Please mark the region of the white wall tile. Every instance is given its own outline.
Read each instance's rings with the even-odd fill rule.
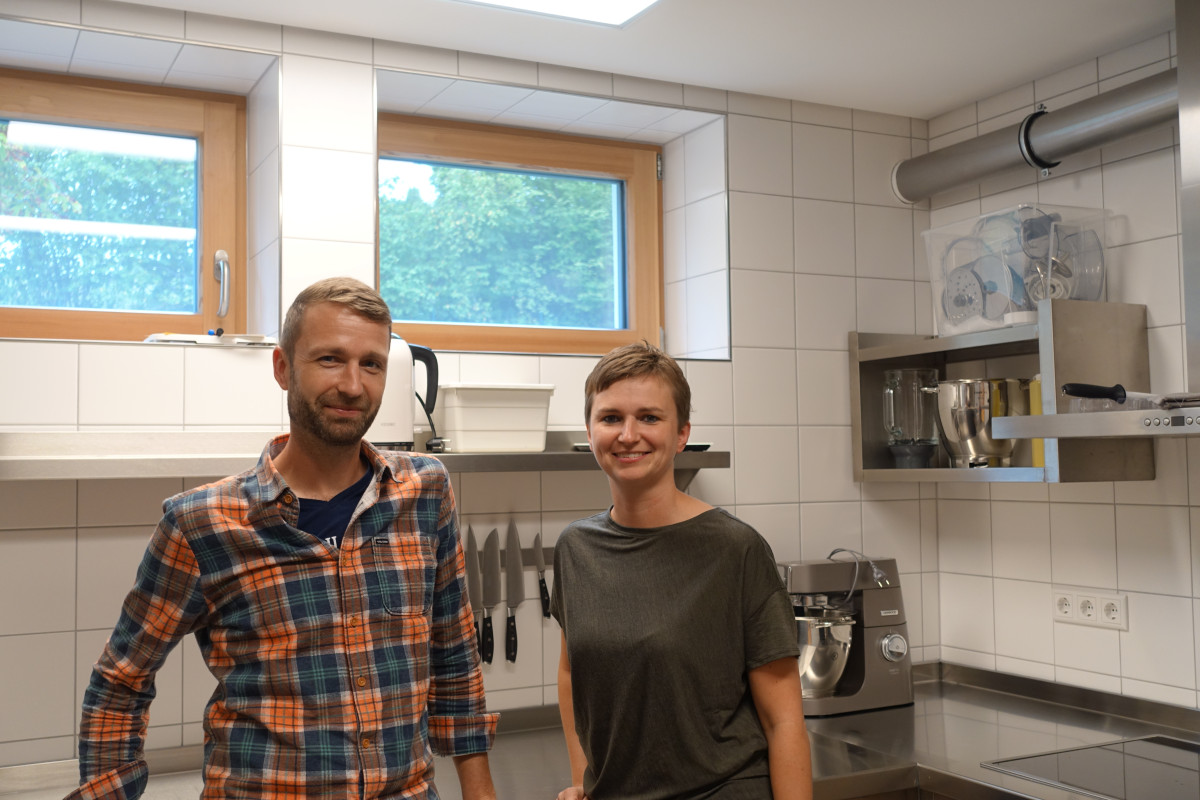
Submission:
[[[687,337],[689,318],[689,310],[687,302],[687,285],[685,280],[664,284],[664,349],[672,356],[678,358],[686,356],[689,352]]]
[[[1177,240],[1173,235],[1109,248],[1106,254],[1106,280],[1107,300],[1114,302],[1141,304],[1147,305],[1147,322],[1152,327],[1178,324],[1183,320],[1182,297],[1180,290],[1180,269]]]
[[[1098,72],[1097,61],[1093,59],[1059,72],[1047,77],[1036,80],[1034,85],[1036,102],[1044,101],[1098,81]]]
[[[81,20],[81,0],[4,0],[3,5],[4,13],[19,17],[60,22],[71,24],[79,24]]]
[[[916,324],[915,309],[915,288],[913,283],[908,281],[873,279],[856,280],[857,314],[861,330],[882,333],[914,333]]]
[[[370,243],[375,242],[376,160],[374,154],[345,152],[304,147],[287,146],[282,149],[281,181],[283,189],[282,212],[282,235],[288,237]]]
[[[732,342],[735,347],[792,347],[795,340],[794,319],[793,274],[742,269],[735,269],[730,274]]]
[[[546,64],[538,64],[538,86],[601,96],[611,96],[613,82],[611,73],[600,72]]]
[[[584,384],[588,375],[596,364],[599,358],[555,357],[541,357],[539,367],[539,383],[551,384],[556,387],[550,401],[548,412],[548,426],[582,430],[585,426],[583,407],[584,393]]]
[[[992,578],[943,572],[940,577],[940,630],[944,657],[947,648],[994,654],[995,650],[995,625]],[[972,597],[972,602],[961,602],[960,598]]]
[[[1188,509],[1185,507],[1116,505],[1116,543],[1118,590],[1125,592],[1149,592],[1182,596],[1190,595],[1192,587],[1191,560],[1191,539]]]
[[[856,131],[853,135],[853,164],[854,202],[908,208],[896,195],[892,188],[892,171],[896,164],[912,156],[910,140],[904,137]]]
[[[686,202],[686,180],[687,174],[686,151],[686,137],[678,137],[663,145],[663,174],[662,183],[663,207],[665,211],[671,212],[684,206]]]
[[[79,571],[75,613],[77,629],[111,630],[118,618],[123,600],[134,583],[137,570],[154,529],[151,525],[135,525],[85,529],[80,532],[78,543],[78,561],[87,567]]]
[[[1050,517],[1048,504],[1029,502],[997,502],[993,500],[991,510],[993,573],[996,577],[1034,581],[1049,582],[1051,577]]]
[[[850,424],[849,377],[849,359],[844,351],[822,350],[800,350],[796,352],[797,396],[798,424],[825,426]]]
[[[978,120],[976,103],[971,103],[948,112],[929,120],[928,138],[933,139],[974,125]]]
[[[1150,328],[1148,333],[1150,352],[1151,391],[1161,393],[1178,391],[1186,385],[1183,366],[1185,361],[1183,340],[1185,333],[1183,325]]]
[[[606,509],[611,506],[611,497],[606,476],[598,470],[583,472],[546,472],[538,473],[541,477],[541,508],[543,512],[568,511],[579,512],[572,519],[578,518],[590,513],[595,509]]]
[[[727,426],[733,424],[733,376],[732,363],[728,361],[688,361],[684,365],[686,376],[692,391],[692,412],[691,419],[693,426]]]
[[[76,425],[78,421],[78,371],[79,347],[76,343],[14,340],[0,340],[0,361],[10,375],[19,376],[27,386],[37,386],[36,393],[6,391],[0,393],[0,426],[39,425]],[[36,396],[36,402],[32,401],[31,396]]]
[[[1013,88],[978,102],[978,116],[981,121],[990,119],[1017,110],[1027,114],[1034,101],[1034,87],[1032,82],[1021,84]]]
[[[249,212],[248,225],[248,250],[253,255],[257,255],[271,245],[277,245],[280,237],[281,222],[280,217],[280,166],[279,149],[275,148],[265,155],[261,162],[249,173],[247,186]]]
[[[918,573],[921,568],[920,517],[919,500],[901,500],[903,501],[862,502],[863,551],[871,557],[891,557],[896,559],[898,569],[902,573]]]
[[[740,426],[797,425],[796,374],[795,356],[792,350],[737,348],[733,363],[734,389],[734,422]]]
[[[173,38],[182,38],[184,34],[184,12],[171,9],[148,7],[143,5],[105,0],[82,0],[81,9],[81,22],[84,26]]]
[[[756,504],[797,503],[800,499],[795,427],[747,426],[735,427],[735,443],[734,458],[736,498],[739,507]]]
[[[730,305],[728,273],[723,270],[690,279],[686,282],[687,347],[689,353],[721,352],[720,357],[728,358],[729,338],[729,313]]]
[[[861,277],[912,280],[914,276],[912,211],[906,208],[891,208],[859,204],[855,207],[855,248],[856,274]]]
[[[737,92],[729,92],[728,97],[728,109],[730,113],[781,120],[791,120],[791,106],[790,101],[778,98]]]
[[[993,567],[991,547],[992,536],[989,504],[983,501],[946,499],[938,501],[938,557],[939,569],[944,573],[965,573],[991,576]]]
[[[857,500],[861,497],[860,485],[853,480],[850,427],[804,427],[800,429],[801,502],[849,501]],[[783,447],[787,442],[781,439],[779,446]]]
[[[804,560],[824,560],[836,548],[846,548],[860,551],[864,549],[862,530],[862,505],[856,502],[813,502],[800,505],[801,535],[801,549],[800,558]]]
[[[477,515],[501,515],[538,510],[540,498],[540,482],[538,473],[530,472],[508,473],[462,473],[459,482],[461,488],[456,495],[460,511],[464,518],[464,524],[475,521]],[[486,534],[477,523],[475,527],[478,538]]]
[[[793,203],[795,242],[795,271],[800,273],[851,276],[855,275],[855,206],[849,203],[819,200],[795,199]]]
[[[728,266],[728,219],[725,196],[720,193],[685,206],[685,246],[687,276],[692,277],[725,271]]]
[[[937,499],[922,497],[920,502],[921,516],[921,550],[922,556],[921,569],[926,572],[935,571],[939,569],[938,548],[938,530]]]
[[[1130,593],[1127,610],[1129,630],[1120,634],[1121,673],[1124,677],[1196,690],[1196,668],[1194,627],[1179,622],[1190,619],[1194,600],[1184,597],[1169,597],[1156,594]]]
[[[687,278],[686,208],[682,207],[663,212],[663,276],[664,284],[676,283]]]
[[[4,508],[4,514],[0,516],[0,530],[14,530],[74,527],[77,522],[76,482],[64,480],[24,480],[20,481],[0,481],[0,508]]]
[[[277,58],[249,94],[247,100],[247,127],[248,169],[252,172],[258,168],[269,155],[278,159],[280,132],[280,66]],[[271,191],[276,197],[274,206],[278,206],[279,187],[277,181]],[[279,223],[277,219],[273,225],[277,235]],[[274,168],[278,175],[278,163]]]
[[[613,74],[613,96],[663,105],[676,106],[683,104],[683,85],[678,83],[619,75]]]
[[[373,61],[376,66],[450,75],[458,75],[458,52],[453,50],[414,44],[375,40],[374,45]]]
[[[995,652],[1000,655],[1052,664],[1054,660],[1054,623],[1048,612],[1051,600],[1051,586],[1045,583],[996,579],[994,583],[995,632],[996,638]]]
[[[69,735],[73,733],[76,707],[73,701],[74,661],[74,633],[44,633],[9,637],[4,640],[7,653],[21,653],[19,658],[5,658],[0,665],[0,705],[6,712],[0,716],[0,741],[22,740]]]
[[[1052,575],[1054,583],[1098,587],[1116,589],[1117,580],[1115,511],[1112,505],[1051,503],[1051,541]]]
[[[1055,656],[1054,661],[1057,667],[1110,675],[1119,675],[1121,667],[1120,646],[1118,631],[1056,622],[1053,626],[1055,645]]]
[[[848,347],[848,332],[857,328],[856,285],[855,279],[847,277],[814,275],[796,275],[795,279],[796,317],[796,346],[805,349],[823,349],[845,351]]]
[[[114,479],[99,479],[78,481],[78,523],[81,528],[90,527],[140,525],[155,526],[163,515],[162,507],[164,499],[183,491],[182,481],[178,478],[147,478],[134,480]]]
[[[538,84],[538,66],[535,62],[464,52],[460,52],[458,59],[458,73],[462,76],[512,84],[533,86]]]
[[[852,126],[855,131],[903,137],[908,138],[911,134],[911,122],[910,117],[855,109],[852,112]]]
[[[790,164],[792,147],[791,124],[786,122],[732,114],[727,120],[729,143],[728,148],[729,190],[790,196],[792,189]]]
[[[827,127],[802,124],[793,124],[792,129],[792,183],[794,197],[851,202],[854,198],[854,168],[853,135],[850,131]]]
[[[82,343],[79,347],[79,424],[84,425],[155,425],[178,426],[183,424],[184,376],[184,347],[175,345]],[[112,391],[116,380],[120,381],[120,391]],[[137,402],[152,397],[153,402]]]
[[[927,646],[941,644],[941,620],[940,616],[941,588],[940,574],[936,572],[926,572],[921,575],[922,599],[921,613],[922,617],[924,644]]]
[[[375,130],[376,124],[373,70],[368,63],[354,63],[325,58],[289,54],[283,56],[281,102],[282,144],[302,147],[334,149],[376,155]]]
[[[1114,502],[1113,482],[1088,482],[1090,483],[1052,484],[1048,485],[1049,497],[1052,502],[1085,503],[1110,503]]]
[[[1109,54],[1101,56],[1098,60],[1098,78],[1102,80],[1152,63],[1169,59],[1171,54],[1169,33],[1164,33]]]
[[[1105,207],[1111,211],[1108,229],[1108,245],[1112,246],[1173,235],[1178,232],[1174,183],[1175,166],[1173,152],[1169,150],[1163,150],[1104,165],[1103,172]]]
[[[793,202],[789,197],[735,192],[729,195],[729,232],[730,264],[733,269],[752,269],[792,273],[794,268]]]
[[[188,40],[214,43],[278,53],[282,47],[282,26],[272,24],[185,11],[185,36]]]
[[[0,637],[55,631],[72,631],[75,625],[74,597],[75,593],[75,532],[73,528],[37,530],[11,530],[0,532]]]
[[[460,374],[457,382],[485,384],[535,384],[540,382],[540,359],[536,356],[479,354],[475,353],[465,353],[460,355]]]
[[[272,361],[273,348],[259,347],[196,347],[185,351],[183,385],[186,389],[184,399],[184,423],[189,426],[203,425],[283,427],[279,402],[281,389],[274,379]]]
[[[373,54],[372,40],[360,37],[296,27],[283,26],[282,51],[289,53],[370,64],[372,60]]]
[[[288,237],[281,240],[280,257],[284,270],[278,295],[280,303],[278,312],[280,320],[300,291],[320,279],[340,275],[356,278],[370,285],[375,284],[375,246],[367,242],[326,241],[296,237]]]
[[[683,85],[684,99],[683,104],[690,108],[704,109],[723,112],[727,110],[728,106],[727,91],[689,85]]]
[[[774,560],[778,563],[800,559],[800,521],[799,504],[780,504],[738,505],[736,516],[757,530],[771,548]]]

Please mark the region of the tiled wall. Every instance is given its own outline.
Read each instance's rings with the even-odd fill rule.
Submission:
[[[1113,298],[1152,303],[1156,390],[1181,387],[1179,312],[1141,276],[1178,264],[1174,207],[1174,156],[1168,131],[1074,160],[1041,182],[1032,174],[1011,175],[910,209],[891,196],[890,171],[895,161],[992,128],[1038,100],[1072,95],[1163,60],[1155,42],[1015,90],[930,122],[684,86],[684,104],[723,112],[724,158],[711,150],[717,130],[704,128],[668,146],[668,163],[682,158],[687,168],[665,175],[668,338],[684,352],[710,355],[709,333],[730,326],[731,360],[685,362],[695,393],[693,438],[733,452],[732,469],[700,471],[690,490],[757,526],[782,560],[823,557],[836,546],[893,556],[899,561],[914,655],[918,661],[946,659],[1196,705],[1192,568],[1187,450],[1177,442],[1160,447],[1160,479],[1150,484],[1067,487],[855,483],[850,474],[847,331],[933,333],[930,293],[919,231],[1024,199],[1113,207],[1129,223],[1114,255]],[[262,331],[275,329],[280,308],[308,281],[335,271],[370,276],[372,175],[371,50],[389,66],[504,80],[495,59],[94,0],[0,0],[0,13],[86,26],[88,12],[133,32],[177,21],[186,37],[282,53],[279,62],[250,92],[250,317]],[[183,480],[13,482],[0,485],[0,647],[23,654],[0,665],[0,765],[70,758],[81,690],[165,496],[184,487]],[[607,506],[607,489],[599,473],[456,474],[463,519],[479,536],[515,518],[528,545],[538,529],[550,544],[567,521]],[[580,428],[581,385],[593,359],[446,354],[441,365],[445,381],[554,383],[551,427]],[[23,362],[39,380],[36,404],[0,394],[0,424],[78,426],[95,403],[80,387],[92,346],[71,345],[62,370],[41,370],[34,349],[3,352],[4,364]],[[487,669],[490,703],[499,709],[553,702],[558,633],[530,601],[520,608],[522,655],[516,667],[501,662]],[[152,746],[192,743],[211,682],[190,643],[168,664],[154,708]],[[1130,592],[1129,634],[1052,626],[1048,611],[1051,580]],[[565,91],[616,92],[637,80],[538,65],[538,77]],[[156,380],[146,396],[185,395],[182,387]],[[713,265],[727,247],[728,277]],[[347,114],[322,114],[324,102]]]
[[[943,660],[1115,692],[1194,708],[1197,704],[1197,626],[1200,621],[1200,529],[1192,521],[1194,503],[1200,503],[1200,484],[1189,468],[1200,463],[1196,439],[1160,439],[1157,443],[1157,481],[1060,485],[943,484],[937,488],[940,652]],[[1101,207],[1110,210],[1107,299],[1148,306],[1152,392],[1180,391],[1186,388],[1180,266],[1177,126],[1170,124],[1067,158],[1046,177],[1023,167],[932,199],[931,223],[936,226],[1026,202]],[[1173,66],[1174,38],[1165,34],[1124,50],[1100,57],[948,113],[929,122],[931,150],[1016,123],[1042,103],[1051,111]],[[1051,593],[1054,586],[1073,586],[1128,595],[1129,630],[1122,632],[1052,622]]]

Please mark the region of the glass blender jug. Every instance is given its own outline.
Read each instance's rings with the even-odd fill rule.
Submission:
[[[936,451],[939,440],[937,422],[938,372],[932,368],[905,368],[884,371],[883,404],[883,421],[887,436],[887,443],[898,468],[921,468],[928,467]]]

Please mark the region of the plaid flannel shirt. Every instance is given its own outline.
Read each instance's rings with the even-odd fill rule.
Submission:
[[[487,713],[451,484],[443,464],[432,458],[376,450],[364,441],[363,450],[374,472],[338,551],[295,527],[300,504],[271,462],[288,438],[285,434],[269,443],[254,470],[169,498],[111,637],[94,671],[84,699],[79,748],[82,786],[68,798],[117,800],[140,797],[149,778],[142,749],[156,674],[173,646],[193,632],[218,685],[205,710],[204,799],[305,800],[312,798],[437,798],[432,782],[432,755],[463,755],[490,750],[499,715]]]

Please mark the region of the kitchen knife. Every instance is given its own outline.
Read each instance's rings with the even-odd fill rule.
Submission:
[[[482,595],[482,579],[477,544],[471,526],[468,526],[466,551],[464,556],[466,564],[466,574],[468,595],[475,620],[475,626],[477,647],[482,648],[482,631],[481,622],[483,614]]]
[[[484,544],[482,564],[482,589],[484,613],[482,628],[481,654],[484,662],[491,664],[494,650],[494,637],[492,621],[492,610],[501,600],[501,569],[498,531],[494,528],[488,535]]]
[[[507,598],[506,659],[510,662],[515,662],[517,651],[517,622],[514,611],[525,598],[521,544],[518,532],[514,523],[510,521],[507,533],[506,546],[506,579]]]
[[[533,545],[534,549],[534,561],[538,574],[538,581],[541,600],[543,617],[550,618],[550,598],[545,578],[546,565],[540,532],[536,534]]]

